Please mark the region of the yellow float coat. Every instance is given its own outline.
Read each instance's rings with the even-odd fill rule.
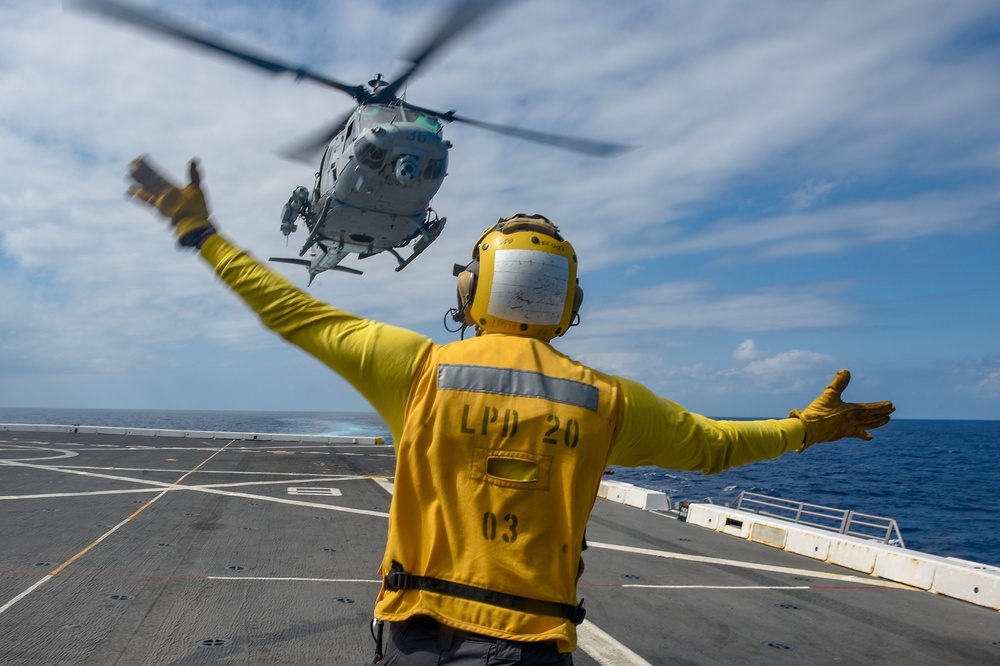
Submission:
[[[617,429],[618,387],[613,379],[567,358],[548,344],[531,338],[494,334],[431,348],[413,383],[398,451],[393,503],[390,512],[389,541],[380,573],[387,574],[395,561],[407,572],[521,597],[577,605],[576,586],[584,531]],[[383,589],[376,606],[376,617],[396,622],[424,613],[457,628],[515,640],[558,640],[567,650],[576,642],[572,623],[566,618],[528,613],[445,594],[416,589],[395,591]]]

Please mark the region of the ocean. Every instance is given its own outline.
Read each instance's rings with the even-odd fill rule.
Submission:
[[[665,492],[675,505],[683,501],[712,501],[720,505],[734,501],[742,490],[896,519],[907,548],[1000,567],[1000,421],[895,420],[876,432],[872,443],[853,440],[817,445],[803,454],[790,453],[778,459],[743,466],[713,476],[654,468],[612,469],[614,479]],[[0,409],[0,423],[36,423],[200,430],[391,437],[381,419],[373,413],[143,410]]]

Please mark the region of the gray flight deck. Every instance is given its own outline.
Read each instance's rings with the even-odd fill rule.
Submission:
[[[374,653],[368,622],[379,585],[376,572],[384,546],[394,458],[391,446],[343,443],[0,430],[0,664],[35,665],[364,664]],[[574,663],[581,665],[760,664],[1000,664],[1000,612],[917,590],[687,524],[664,515],[598,499],[587,533],[586,569],[579,586],[588,611]]]

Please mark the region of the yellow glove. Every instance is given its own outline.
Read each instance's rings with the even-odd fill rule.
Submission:
[[[801,452],[816,443],[830,442],[849,437],[870,441],[873,437],[866,431],[880,427],[889,422],[891,413],[896,409],[890,401],[867,403],[844,403],[840,397],[850,381],[850,373],[846,370],[842,370],[837,373],[821,395],[817,398],[803,411],[793,409],[789,416],[798,418],[805,423],[805,438],[803,444],[797,451]]]
[[[134,182],[128,189],[127,195],[154,207],[171,220],[179,245],[186,247],[200,247],[203,241],[217,231],[209,220],[209,213],[204,194],[200,187],[200,176],[197,159],[192,159],[189,165],[190,182],[184,189],[179,188],[162,175],[145,157],[141,156],[130,164],[129,175]]]

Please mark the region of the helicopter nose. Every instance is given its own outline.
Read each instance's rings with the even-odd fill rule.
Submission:
[[[419,171],[419,162],[416,156],[410,155],[402,155],[396,160],[395,167],[395,175],[400,184],[405,186],[414,183],[418,179]]]

